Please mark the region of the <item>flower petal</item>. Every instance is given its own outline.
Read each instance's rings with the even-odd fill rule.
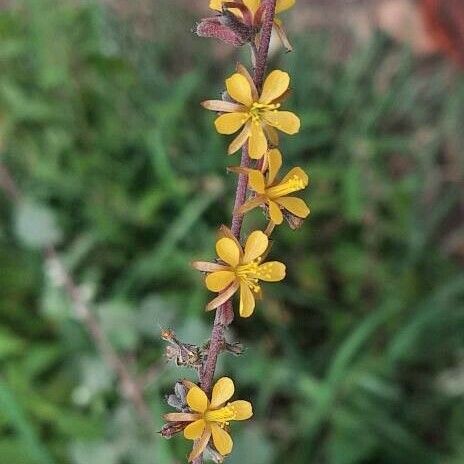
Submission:
[[[206,421],[204,419],[200,419],[193,422],[187,426],[184,430],[184,436],[186,439],[193,440],[199,439],[202,435],[205,429],[206,425]]]
[[[250,317],[253,313],[255,306],[255,299],[253,294],[250,288],[246,284],[242,283],[240,286],[240,299],[239,312],[241,317],[245,318]]]
[[[243,112],[247,109],[242,105],[231,102],[220,100],[209,100],[201,102],[201,105],[206,109],[219,112]]]
[[[189,462],[191,462],[195,460],[205,449],[209,442],[211,437],[211,428],[207,425],[205,428],[204,432],[200,439],[196,441],[192,450],[188,458]]]
[[[252,169],[254,170],[250,170],[248,174],[249,188],[257,193],[261,193],[260,194],[264,193],[265,189],[265,181],[264,176],[261,171]]]
[[[213,441],[214,445],[217,450],[222,456],[227,456],[232,450],[233,446],[233,442],[231,437],[228,432],[223,429],[216,423],[211,423],[211,428]]]
[[[283,71],[277,70],[273,70],[267,77],[264,83],[263,88],[259,101],[260,103],[269,104],[274,100],[279,97],[287,90],[289,86],[290,80],[289,74]]]
[[[284,279],[286,274],[286,266],[282,263],[275,261],[271,261],[260,265],[258,269],[258,273],[259,279],[264,281],[271,282],[275,282],[280,281]]]
[[[283,197],[276,199],[277,204],[278,203],[287,210],[294,215],[301,218],[306,218],[310,213],[310,209],[302,199],[294,197]]]
[[[217,409],[229,400],[233,396],[235,389],[232,379],[225,377],[221,377],[215,384],[212,391],[211,402],[210,409]]]
[[[194,385],[188,392],[186,396],[186,400],[189,407],[193,410],[200,413],[204,413],[207,409],[209,405],[208,399],[206,395],[200,387]]]
[[[244,263],[248,263],[263,255],[267,248],[269,243],[269,240],[266,234],[261,231],[253,231],[249,236],[246,242],[245,247],[243,261]]]
[[[253,101],[257,101],[259,97],[258,94],[255,84],[252,77],[251,76],[246,67],[239,63],[238,63],[236,68],[237,72],[243,75],[247,80],[249,84],[251,89],[251,93]]]
[[[277,147],[279,144],[279,135],[277,130],[273,127],[267,124],[265,124],[263,128],[265,133],[268,140],[268,145],[272,146],[273,147]]]
[[[278,225],[282,223],[283,221],[283,215],[281,210],[278,204],[271,200],[268,201],[269,211],[269,215],[271,219],[274,223]]]
[[[273,27],[279,38],[281,43],[285,48],[287,52],[292,52],[293,48],[289,40],[281,21],[277,18],[275,18],[274,21]]]
[[[220,115],[215,121],[215,126],[218,133],[227,135],[235,133],[237,131],[245,124],[249,117],[248,113],[240,112],[233,112]]]
[[[217,292],[222,292],[226,288],[234,281],[236,277],[234,272],[230,271],[217,271],[207,275],[205,280],[206,286],[210,291]]]
[[[254,159],[260,159],[266,153],[268,145],[267,140],[262,128],[261,123],[252,121],[251,126],[251,130],[248,143],[249,152],[249,156]]]
[[[228,267],[224,265],[216,263],[207,262],[199,261],[193,261],[191,264],[193,268],[199,271],[204,272],[209,272],[209,273],[217,271],[226,270],[228,269]]]
[[[294,113],[287,111],[267,111],[263,116],[266,122],[272,126],[286,133],[291,135],[295,134],[299,131],[300,127],[300,120]]]
[[[244,255],[243,254],[243,251],[240,243],[237,239],[233,234],[229,227],[225,226],[226,225],[221,225],[219,229],[218,235],[218,239],[225,237],[229,238],[234,241],[238,248],[240,252],[240,256]]]
[[[228,405],[230,407],[234,410],[235,416],[234,420],[240,421],[249,419],[253,414],[252,406],[250,402],[241,400],[238,400],[233,402]]]
[[[239,282],[235,281],[223,292],[222,292],[216,297],[212,300],[206,305],[206,311],[210,311],[217,308],[223,304],[232,297],[234,293],[238,290],[239,286]]]
[[[235,241],[227,237],[219,239],[216,243],[216,250],[217,254],[221,260],[228,264],[232,267],[236,267],[238,265],[240,256],[240,251]]]
[[[246,142],[250,134],[250,123],[248,122],[230,144],[228,148],[228,153],[229,155],[233,154],[241,148]]]
[[[268,173],[267,186],[271,185],[275,181],[276,176],[282,165],[282,156],[281,152],[277,149],[273,149],[268,152]]]
[[[172,422],[187,422],[196,421],[200,419],[201,415],[197,414],[187,413],[168,413],[163,416],[163,417],[165,421]]]
[[[277,0],[276,5],[276,14],[277,14],[290,8],[295,4],[295,0]],[[211,0],[213,1],[215,0]]]
[[[253,104],[251,89],[250,85],[247,79],[242,74],[238,73],[234,73],[230,78],[226,79],[226,85],[227,91],[230,97],[234,100],[246,106],[249,107]]]
[[[296,176],[297,178],[301,180],[304,185],[304,187],[308,186],[309,182],[309,178],[305,171],[299,167],[295,167],[290,170],[284,177],[281,182],[282,184],[291,178]]]
[[[217,11],[221,11],[222,10],[222,6],[223,0],[210,0],[209,7],[209,8]]]
[[[252,10],[253,14],[255,13],[261,4],[261,0],[243,0],[243,2],[251,12]]]
[[[257,207],[265,203],[266,199],[263,195],[258,195],[246,201],[238,210],[239,214],[243,215],[248,212]]]

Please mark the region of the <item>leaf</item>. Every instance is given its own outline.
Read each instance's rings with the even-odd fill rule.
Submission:
[[[18,237],[23,243],[23,244],[32,248],[42,248],[56,244],[62,239],[62,233],[58,226],[53,211],[42,205],[27,200],[20,203],[15,212],[15,231]]]

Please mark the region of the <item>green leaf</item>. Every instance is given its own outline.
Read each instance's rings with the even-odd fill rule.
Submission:
[[[62,234],[58,226],[53,211],[44,206],[28,200],[20,202],[15,212],[15,231],[19,239],[27,246],[34,248],[42,248],[53,245],[61,240]]]

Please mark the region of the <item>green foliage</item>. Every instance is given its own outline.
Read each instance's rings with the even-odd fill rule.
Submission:
[[[198,102],[218,95],[234,59],[219,64],[208,55],[213,43],[192,39],[189,30],[193,18],[161,0],[152,28],[160,33],[151,39],[137,37],[134,25],[98,5],[43,0],[18,2],[0,12],[0,106],[3,146],[0,160],[9,167],[26,196],[16,208],[0,196],[0,302],[0,463],[146,464],[182,462],[190,445],[181,438],[167,441],[146,434],[133,411],[120,396],[114,375],[101,359],[81,323],[75,319],[67,297],[57,285],[53,269],[44,266],[38,247],[54,243],[114,346],[123,356],[135,355],[139,374],[158,362],[158,373],[146,392],[157,428],[161,426],[165,395],[179,376],[194,378],[194,372],[164,366],[158,328],[172,326],[186,342],[204,343],[212,316],[201,311],[209,296],[188,264],[194,258],[212,258],[216,225],[229,222],[235,178],[223,170],[238,159],[224,156],[226,140],[213,131],[212,116],[199,107]],[[295,39],[295,53],[277,57],[275,64],[291,71],[293,94],[288,104],[303,118],[301,135],[283,140],[282,150],[290,165],[300,165],[310,172],[312,216],[299,232],[279,228],[272,256],[288,264],[288,280],[268,290],[252,321],[237,321],[232,333],[249,347],[242,358],[223,357],[218,370],[237,379],[241,397],[254,400],[254,422],[234,425],[235,451],[229,462],[357,464],[459,464],[464,458],[463,374],[464,282],[459,266],[462,262],[462,158],[463,83],[443,62],[425,66],[380,35],[357,47],[345,62],[332,58],[329,37],[313,33]],[[257,210],[246,220],[246,230],[264,224]]]

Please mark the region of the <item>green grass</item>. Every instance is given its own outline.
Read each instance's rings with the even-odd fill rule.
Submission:
[[[53,242],[89,299],[112,343],[121,354],[135,353],[138,373],[163,360],[158,326],[172,326],[187,342],[204,343],[213,317],[201,310],[210,296],[188,263],[195,258],[212,258],[217,225],[229,222],[236,177],[224,171],[239,158],[224,156],[227,139],[213,132],[213,116],[199,107],[200,100],[219,96],[225,76],[232,72],[235,58],[223,62],[212,56],[213,43],[192,38],[188,30],[195,19],[162,1],[152,27],[161,34],[152,40],[138,38],[129,24],[96,5],[79,6],[42,0],[17,2],[15,9],[0,11],[0,105],[3,145],[1,160],[12,172],[25,196],[17,208],[0,195],[0,461],[22,464],[138,464],[183,462],[189,446],[181,437],[168,441],[147,439],[130,406],[121,399],[113,375],[104,365],[83,327],[73,316],[68,301],[43,264],[40,246]],[[240,396],[255,403],[254,421],[234,427],[235,449],[228,462],[362,464],[460,464],[464,459],[463,369],[464,329],[462,258],[462,129],[464,93],[463,79],[444,62],[422,62],[381,35],[357,46],[344,62],[332,57],[329,34],[313,33],[294,38],[295,53],[276,56],[274,65],[291,71],[293,94],[287,104],[303,119],[300,136],[283,138],[282,149],[288,166],[300,165],[310,173],[311,183],[306,199],[311,203],[312,216],[297,233],[284,226],[277,231],[271,256],[288,264],[287,281],[265,288],[266,297],[251,320],[237,320],[230,335],[248,347],[242,358],[223,357],[218,371],[236,378]],[[146,393],[156,425],[160,427],[165,395],[180,375],[195,379],[194,372],[164,367]],[[264,219],[257,210],[246,221],[245,230],[262,226]]]

